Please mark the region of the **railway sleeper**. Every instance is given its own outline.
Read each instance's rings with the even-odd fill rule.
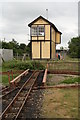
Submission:
[[[14,105],[15,104],[21,105],[23,103],[23,99],[22,101],[17,101],[19,100],[15,101]]]
[[[26,92],[24,88],[19,94],[22,94],[20,93],[25,94],[26,94],[27,90]]]
[[[27,92],[26,93],[24,92],[25,93],[22,92],[18,95],[21,97],[25,97],[25,96]]]
[[[2,100],[2,104],[8,104],[13,100]]]
[[[25,99],[25,97],[20,97],[20,96],[16,99],[19,101],[21,101]]]
[[[27,91],[29,89],[26,87],[22,89],[25,91]]]
[[[23,112],[19,115],[18,120],[19,118],[25,120],[26,118],[26,113],[24,114]]]
[[[18,112],[19,108],[20,107],[12,107],[12,109],[11,111],[15,112],[13,111]]]
[[[26,91],[30,89],[31,86],[30,85],[26,85],[28,86],[24,86],[26,87],[22,90],[26,90]]]
[[[16,107],[20,107],[21,105],[21,103],[17,102],[11,106]]]
[[[15,120],[13,119],[17,116],[16,115],[15,113],[9,113],[4,115],[6,116],[2,119],[4,120],[5,119]]]
[[[8,91],[2,92],[2,96],[4,93],[6,94],[11,91],[9,89]]]

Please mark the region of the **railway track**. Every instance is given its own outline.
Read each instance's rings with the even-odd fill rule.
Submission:
[[[0,106],[2,103],[2,113],[4,110],[9,104],[18,92],[23,84],[27,81],[33,72],[30,71],[26,76],[22,77],[23,78],[19,81],[18,86],[14,87],[16,88],[7,87],[4,89],[3,90],[2,95],[0,97],[0,102],[1,100],[3,101],[1,102],[0,103]]]
[[[9,86],[10,87],[7,86],[0,91],[0,98],[3,98],[7,95],[13,92],[18,88],[19,88],[23,85],[26,80],[27,82],[27,79],[31,76],[32,72],[30,71],[26,76],[22,77],[23,78],[19,81],[18,86],[17,86],[14,88],[13,88]]]
[[[6,86],[6,87],[1,89],[0,91],[0,95],[2,95],[2,92],[4,94],[5,91],[8,91],[6,92],[10,91],[10,87]]]
[[[40,72],[41,71],[34,71],[28,79],[28,80],[24,82],[24,83],[20,89],[18,88],[15,89],[18,90],[17,94],[15,96],[11,101],[9,105],[4,109],[0,117],[1,117],[2,120],[8,119],[12,120],[16,120],[18,117],[22,109],[30,94],[34,85],[35,85],[37,78]]]
[[[13,92],[17,89],[17,87],[15,88],[11,88],[13,89],[9,88],[4,91],[2,91],[0,98],[1,99],[2,99],[9,94]]]

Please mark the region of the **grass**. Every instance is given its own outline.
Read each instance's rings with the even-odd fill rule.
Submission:
[[[57,85],[60,84],[64,83],[67,84],[80,83],[80,77],[77,75],[78,76],[74,75],[70,76],[72,75],[67,75],[63,74],[65,75],[58,74],[60,75],[56,74],[48,74],[47,77],[47,83],[45,83],[49,86]]]
[[[51,86],[55,85],[55,83],[49,82],[48,81],[47,86]]]
[[[60,82],[59,84],[63,83],[67,84],[80,83],[80,77],[75,77],[77,78],[73,78],[65,79],[65,80]]]
[[[75,62],[73,61],[79,62],[80,60],[80,58],[72,58],[67,55],[66,54],[64,62],[65,61],[72,61]]]
[[[30,61],[32,60],[28,61],[30,60],[26,61],[23,61],[23,62],[19,60],[11,60],[13,61],[4,62],[2,65],[2,69],[0,66],[0,72],[6,72],[10,70],[15,71],[20,70],[24,70],[28,69],[35,70],[37,69],[42,70],[46,68],[38,61]],[[0,82],[1,83],[5,85],[8,85],[9,84],[8,79],[8,75],[3,75],[1,76],[0,74],[0,79],[1,77]],[[14,78],[18,75],[20,74],[14,74]]]
[[[52,75],[50,74],[48,74],[47,79],[51,79],[52,77]]]
[[[2,82],[2,84],[5,85],[9,85],[8,76],[9,75],[3,75],[2,77],[2,81],[1,80],[0,82]],[[14,78],[18,76],[20,74],[14,74],[13,77]],[[12,80],[12,76],[10,76],[10,80]]]
[[[0,72],[2,72],[2,67],[0,67]]]
[[[47,85],[50,86],[54,85],[56,84],[51,81],[50,80],[52,79],[53,75],[52,74],[48,74],[47,77]]]

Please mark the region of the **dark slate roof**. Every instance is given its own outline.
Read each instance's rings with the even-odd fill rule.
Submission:
[[[31,27],[31,25],[39,19],[41,18],[42,19],[49,23],[55,30],[56,31],[60,33],[61,34],[63,34],[59,31],[58,30],[55,25],[43,17],[41,16],[40,16],[34,20],[30,23],[29,22],[28,26]]]

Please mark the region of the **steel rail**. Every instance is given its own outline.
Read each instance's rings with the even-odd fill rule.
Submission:
[[[5,91],[6,90],[10,89],[10,87],[7,87],[3,88],[0,92],[1,93]]]
[[[28,92],[29,93],[27,93],[22,105],[19,110],[14,120],[16,120],[18,117],[24,105],[27,100],[30,93],[34,85],[39,74],[40,73],[38,73],[35,79]]]
[[[0,99],[2,99],[6,96],[14,91],[20,87],[17,87],[11,90],[5,94],[1,96],[0,95]]]

